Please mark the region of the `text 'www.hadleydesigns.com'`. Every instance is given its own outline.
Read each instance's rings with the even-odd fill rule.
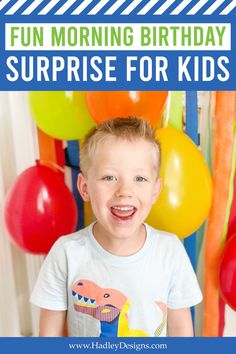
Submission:
[[[135,342],[131,343],[127,343],[123,341],[122,341],[118,343],[113,343],[108,341],[103,343],[95,341],[94,342],[88,343],[69,343],[68,345],[70,350],[109,350],[113,351],[122,350],[131,350],[135,351],[148,350],[164,350],[168,349],[168,347],[166,343],[137,343]]]

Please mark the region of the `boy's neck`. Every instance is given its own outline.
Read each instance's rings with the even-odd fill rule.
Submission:
[[[141,225],[139,230],[131,237],[129,239],[119,238],[114,237],[105,230],[97,223],[95,223],[93,229],[93,235],[97,242],[108,252],[114,255],[119,256],[130,256],[136,253],[141,250],[145,243],[146,239],[146,229],[144,224]]]

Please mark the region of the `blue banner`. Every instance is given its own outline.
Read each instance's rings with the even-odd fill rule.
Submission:
[[[207,353],[222,354],[223,352],[234,353],[236,342],[236,338],[231,338],[161,338],[157,339],[153,338],[124,338],[108,340],[96,338],[29,338],[25,339],[21,338],[1,338],[0,342],[1,348],[1,353],[7,354],[18,353],[30,354],[53,353],[61,354],[70,353],[98,353],[122,353],[126,352],[131,353],[135,353],[139,352],[144,353],[151,353],[149,354],[160,352],[168,354],[192,354]]]
[[[85,0],[81,1],[71,0],[30,1],[22,0],[14,1],[4,0],[0,2],[0,56],[1,60],[0,71],[0,90],[165,90],[236,90],[236,71],[236,42],[231,39],[236,38],[235,21],[236,5],[235,1],[221,0],[212,1],[202,0],[193,1],[153,0],[146,1],[134,0]]]

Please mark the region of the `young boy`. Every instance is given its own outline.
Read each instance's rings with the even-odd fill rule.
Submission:
[[[161,190],[161,182],[159,177],[160,161],[160,147],[151,128],[147,122],[136,118],[117,118],[103,123],[92,130],[85,138],[81,151],[81,172],[78,177],[78,189],[84,201],[90,201],[96,220],[93,224],[71,235],[60,238],[53,246],[43,265],[30,301],[41,308],[40,323],[40,336],[62,336],[65,323],[67,321],[69,336],[133,337],[140,336],[187,336],[193,336],[193,329],[189,307],[201,302],[202,296],[196,278],[182,244],[175,235],[154,229],[144,223],[153,203],[155,203]]]

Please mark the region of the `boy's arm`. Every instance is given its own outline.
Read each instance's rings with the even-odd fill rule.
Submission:
[[[57,311],[49,310],[41,308],[40,311],[40,321],[39,336],[42,337],[60,337],[65,336],[65,331],[66,317],[67,311]]]
[[[168,336],[173,337],[192,337],[194,336],[192,320],[191,315],[190,308],[172,309],[168,309],[167,324],[167,328]]]

